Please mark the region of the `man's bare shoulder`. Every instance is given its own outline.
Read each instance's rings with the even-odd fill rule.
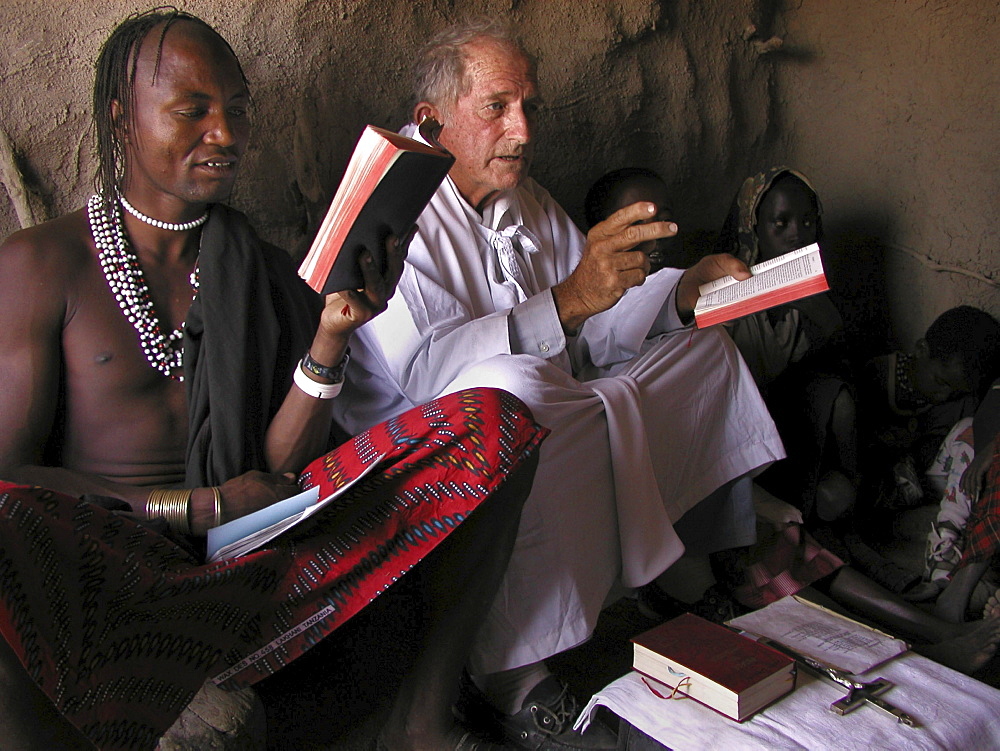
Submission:
[[[69,264],[85,262],[92,256],[93,248],[90,238],[90,230],[85,211],[82,209],[52,220],[18,231],[9,236],[0,246],[0,262],[9,263],[42,264],[48,263]]]
[[[82,268],[93,262],[94,254],[86,213],[83,209],[41,224],[15,232],[0,245],[0,287],[5,295],[36,294],[42,290],[69,290]]]

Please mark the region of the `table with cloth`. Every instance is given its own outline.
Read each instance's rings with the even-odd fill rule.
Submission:
[[[666,747],[675,751],[702,750],[707,748],[773,751],[780,749],[886,749],[941,750],[1000,748],[1000,690],[909,651],[861,676],[863,681],[883,677],[897,684],[881,697],[915,717],[920,727],[907,727],[873,706],[865,705],[842,717],[830,710],[830,705],[846,693],[840,686],[798,670],[796,689],[741,724],[687,698],[659,699],[634,670],[595,693],[577,720],[577,727],[585,727],[597,707],[604,706],[622,719],[620,748],[649,751]]]

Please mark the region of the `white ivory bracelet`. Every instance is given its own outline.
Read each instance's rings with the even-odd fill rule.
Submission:
[[[330,384],[321,384],[311,379],[305,372],[302,367],[302,361],[300,360],[294,371],[293,378],[294,384],[302,391],[309,396],[318,399],[332,399],[339,395],[343,387],[343,381]]]

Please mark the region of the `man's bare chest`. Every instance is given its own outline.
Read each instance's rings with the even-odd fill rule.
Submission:
[[[167,377],[153,367],[143,349],[139,334],[100,276],[86,275],[80,279],[62,329],[62,348],[64,368],[64,391],[69,409],[85,408],[92,417],[102,403],[107,419],[114,420],[116,407],[129,411],[140,408],[173,424],[186,422],[186,407],[182,383]]]

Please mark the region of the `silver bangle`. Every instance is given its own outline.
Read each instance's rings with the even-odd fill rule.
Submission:
[[[221,507],[221,489],[217,486],[212,486],[211,489],[213,493],[213,527],[217,527],[221,525],[222,510]]]
[[[322,400],[334,398],[339,395],[343,387],[343,381],[330,384],[322,384],[315,381],[310,378],[303,369],[301,360],[296,367],[293,376],[293,380],[295,385],[308,396]]]

